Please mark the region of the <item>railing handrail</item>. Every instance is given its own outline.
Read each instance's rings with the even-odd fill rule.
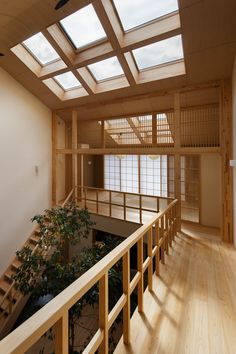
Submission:
[[[145,194],[139,193],[130,192],[114,190],[102,188],[93,187],[87,186],[83,186],[79,185],[74,188],[80,189],[78,188],[83,188],[95,190],[108,192],[124,194],[128,194],[132,195],[145,197],[152,198],[164,199],[165,200],[171,201],[175,198],[170,197],[158,196]]]
[[[97,263],[79,278],[70,285],[41,309],[17,328],[0,342],[0,352],[4,352],[5,354],[23,352],[30,348],[36,341],[38,339],[62,317],[64,313],[70,309],[87,291],[107,273],[109,269],[129,251],[133,245],[137,243],[154,225],[159,224],[159,220],[163,221],[163,216],[167,214],[171,208],[175,206],[179,201],[175,198],[163,211],[146,223],[133,233],[107,255]]]

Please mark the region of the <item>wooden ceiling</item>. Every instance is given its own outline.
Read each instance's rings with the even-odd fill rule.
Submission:
[[[9,49],[34,34],[42,30],[91,2],[87,0],[72,0],[59,11],[54,11],[55,0],[26,0],[22,1],[16,0],[0,0],[0,52],[4,52],[5,56],[0,58],[0,65],[25,87],[49,107],[54,110],[58,110],[77,106],[80,119],[92,119],[129,114],[137,112],[150,112],[172,106],[172,96],[167,94],[166,91],[198,86],[204,83],[214,82],[231,76],[236,49],[236,23],[235,19],[236,7],[236,0],[179,0],[180,13],[186,69],[186,75],[164,79],[91,95],[66,101],[62,101],[47,88]],[[95,8],[100,6],[105,0],[92,0]],[[202,99],[204,102],[204,94],[201,94]]]

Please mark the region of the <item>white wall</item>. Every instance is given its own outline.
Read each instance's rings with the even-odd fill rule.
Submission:
[[[34,226],[29,219],[37,213],[40,213],[51,204],[51,111],[35,97],[25,89],[6,72],[0,68],[0,177],[0,273],[2,273],[14,256],[14,252],[22,245]],[[37,174],[35,170],[35,165],[40,166]]]
[[[235,59],[234,68],[232,78],[232,85],[233,93],[232,91],[233,97],[233,144],[233,159],[236,160],[236,57]],[[236,247],[236,167],[234,167],[233,170],[233,211],[234,231],[234,243]]]
[[[200,169],[201,173],[201,224],[204,225],[214,227],[220,227],[221,222],[220,218],[221,202],[221,162],[220,155],[216,154],[202,154],[201,157],[201,165]]]

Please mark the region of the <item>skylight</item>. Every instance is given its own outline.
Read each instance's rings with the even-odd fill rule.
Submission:
[[[60,59],[59,55],[57,53],[45,37],[41,32],[39,32],[23,42],[23,44],[30,52],[40,63],[40,64],[45,65],[55,60]]]
[[[92,5],[91,4],[81,9],[69,16],[60,21],[61,25],[69,37],[76,48],[80,48],[84,46],[92,43],[98,40],[107,37],[102,26]]]
[[[178,10],[178,4],[177,0],[113,0],[115,5],[121,21],[124,29],[126,31],[135,27],[143,24],[150,21],[158,18],[162,16]]]
[[[104,80],[116,77],[121,75],[125,75],[117,58],[118,57],[113,57],[95,63],[88,66],[93,75],[98,82]]]
[[[68,72],[55,76],[54,77],[54,78],[64,90],[69,90],[75,88],[81,87],[81,85],[79,81],[74,75],[72,72]]]
[[[146,46],[133,50],[133,54],[135,58],[137,65],[140,70],[148,68],[177,60],[182,59],[184,55],[183,54],[182,39],[181,35],[178,35]]]

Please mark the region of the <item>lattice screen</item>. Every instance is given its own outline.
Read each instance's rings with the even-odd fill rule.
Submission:
[[[186,147],[202,147],[219,146],[219,105],[211,105],[209,106],[193,108],[189,109],[189,108],[182,110],[181,115],[181,146]]]
[[[168,113],[164,113],[158,114],[156,115],[157,125],[157,145],[167,146],[169,145],[173,145],[174,143],[174,132],[175,128],[174,121],[174,115],[173,111]]]
[[[140,116],[135,117],[114,119],[105,121],[106,142],[106,146],[110,146],[116,144],[117,148],[120,145],[124,146],[125,145],[148,147],[152,145],[157,145],[166,146],[173,145],[174,141],[174,115],[172,111],[168,113],[160,113],[154,116],[150,115]]]

